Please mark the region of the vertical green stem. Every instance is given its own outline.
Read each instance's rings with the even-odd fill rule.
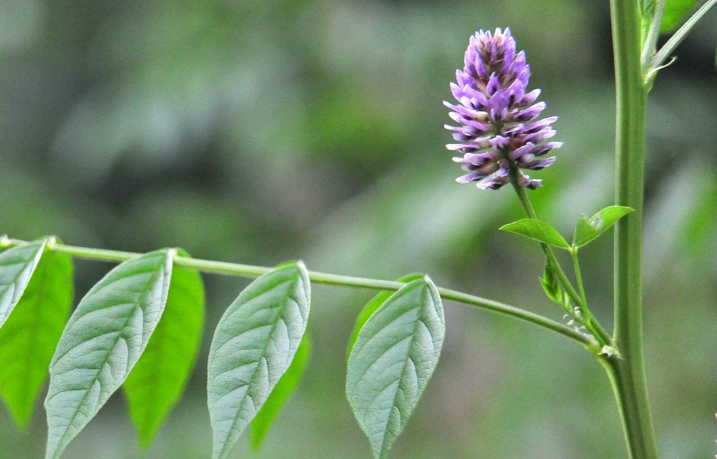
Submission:
[[[607,371],[611,381],[622,420],[630,459],[657,459],[657,452],[649,407],[645,379],[642,334],[642,251],[644,174],[646,126],[646,103],[647,89],[643,82],[640,59],[640,21],[637,0],[611,0],[612,31],[613,37],[617,96],[616,143],[616,204],[634,208],[635,212],[620,220],[616,225],[614,263],[615,289],[614,296],[615,318],[613,338],[621,357],[601,360]]]

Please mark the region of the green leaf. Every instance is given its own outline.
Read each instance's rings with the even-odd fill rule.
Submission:
[[[311,348],[311,343],[310,336],[307,332],[303,337],[295,356],[289,368],[279,380],[267,399],[258,412],[250,425],[250,442],[251,446],[254,450],[258,449],[266,436],[277,415],[291,396],[295,391],[299,384],[308,364]]]
[[[73,293],[72,257],[57,252],[46,251],[39,260],[32,277],[14,311],[0,331],[0,393],[18,425],[26,427],[30,419],[38,396],[47,378],[47,369],[71,310]]]
[[[205,306],[203,283],[200,275],[197,271],[174,266],[166,305],[161,318],[144,352],[122,387],[127,397],[130,414],[139,432],[140,445],[145,448],[150,444],[162,422],[183,393],[199,350],[203,327]],[[179,256],[189,256],[183,251],[179,251]]]
[[[347,358],[348,358],[354,345],[360,331],[363,326],[372,314],[395,292],[393,291],[381,291],[370,300],[363,308],[357,317],[354,327],[350,336],[347,348]],[[398,281],[406,283],[418,279],[423,278],[425,274],[416,273],[412,273],[399,278]]]
[[[306,330],[310,306],[310,286],[308,274],[303,262],[282,265],[253,281],[226,310],[217,327],[211,344],[208,362],[208,403],[214,443],[212,458],[223,459],[227,457],[242,432],[252,420],[282,376],[288,369]]]
[[[437,364],[445,333],[445,324],[441,300],[437,290],[429,278],[425,277],[410,282],[393,294],[369,319],[361,329],[348,361],[346,389],[347,397],[360,427],[369,438],[375,458],[383,459],[405,426],[428,382]]]
[[[123,383],[144,350],[162,314],[167,298],[172,270],[173,250],[161,250],[136,257],[122,263],[113,269],[88,292],[72,315],[64,330],[50,365],[50,382],[45,405],[47,414],[48,436],[46,459],[58,459],[68,444],[90,421],[109,398]]]
[[[581,247],[587,244],[602,234],[615,224],[622,217],[634,211],[632,208],[623,206],[608,206],[598,212],[588,220],[583,215],[579,218],[574,235],[573,241],[573,245],[577,247]]]
[[[47,241],[43,240],[14,247],[0,253],[0,327],[2,327],[19,301],[28,284],[41,257]]]
[[[500,229],[518,234],[540,242],[542,242],[556,247],[568,249],[569,245],[556,229],[546,222],[533,218],[527,218],[504,225]]]
[[[573,244],[577,247],[581,247],[585,245],[593,240],[599,236],[598,231],[592,226],[590,224],[587,218],[583,215],[581,215],[578,220],[574,234],[573,240]]]
[[[543,277],[539,278],[539,280],[547,296],[553,301],[560,304],[562,303],[562,299],[563,293],[556,275],[551,267],[550,263],[546,260],[544,267]]]
[[[701,0],[667,0],[663,17],[663,20],[659,31],[664,34],[672,31],[678,27],[685,19],[686,21],[688,15],[699,2]]]

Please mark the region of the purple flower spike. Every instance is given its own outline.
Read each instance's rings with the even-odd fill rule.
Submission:
[[[539,170],[549,166],[555,161],[555,157],[542,157],[553,149],[562,147],[562,142],[546,142],[556,134],[551,125],[558,117],[550,117],[535,121],[546,106],[544,102],[535,102],[540,93],[539,89],[527,91],[531,67],[526,62],[524,51],[516,52],[516,44],[508,28],[503,32],[499,27],[494,33],[481,31],[472,36],[464,58],[465,68],[456,72],[456,83],[451,83],[450,89],[458,104],[444,103],[451,111],[448,115],[461,126],[445,126],[452,134],[456,143],[447,145],[448,149],[464,155],[452,158],[456,162],[461,163],[463,170],[469,172],[456,180],[461,183],[475,182],[480,189],[498,189],[511,182],[511,170],[519,186],[532,189],[542,186],[542,181],[528,178],[520,169]]]

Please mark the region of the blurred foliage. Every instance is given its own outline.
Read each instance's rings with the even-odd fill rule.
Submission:
[[[547,185],[531,194],[539,214],[569,237],[578,215],[592,213],[612,201],[613,87],[608,5],[605,1],[529,0],[428,2],[424,0],[173,1],[3,0],[0,7],[0,233],[28,239],[54,233],[70,244],[139,251],[179,245],[197,257],[269,265],[301,257],[310,269],[393,279],[409,272],[428,272],[439,285],[487,296],[559,318],[562,314],[544,297],[537,280],[543,267],[539,248],[496,228],[523,215],[510,191],[482,192],[452,181],[460,172],[443,146],[451,139],[441,126],[449,121],[443,104],[470,35],[478,29],[510,26],[532,67],[532,87],[542,87],[548,115],[559,114],[558,140],[566,142],[554,167],[535,173]],[[700,458],[714,455],[717,362],[717,154],[717,77],[713,68],[717,23],[713,14],[677,49],[678,61],[658,76],[650,101],[645,269],[645,308],[648,381],[663,458]],[[439,367],[392,458],[621,458],[625,452],[618,418],[603,371],[586,352],[562,338],[488,313],[446,304],[448,334]],[[373,293],[316,286],[312,321],[313,353],[305,379],[258,453],[251,453],[246,439],[235,457],[281,458],[367,458],[370,450],[344,399],[345,347],[356,314]],[[205,458],[211,449],[205,390],[207,342],[221,314],[247,281],[206,275],[208,311],[203,350],[187,393],[147,451],[140,450],[120,394],[68,448],[67,458]],[[600,319],[610,322],[611,297],[611,240],[606,236],[581,251],[591,306]],[[5,408],[0,408],[0,457],[42,457],[46,427],[40,405],[27,432],[14,427]],[[77,261],[77,295],[83,294],[107,268],[105,264]]]

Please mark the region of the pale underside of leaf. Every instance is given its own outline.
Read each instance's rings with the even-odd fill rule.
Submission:
[[[16,305],[20,300],[24,291],[31,279],[33,273],[42,255],[46,242],[43,240],[14,247],[0,253],[0,328],[4,324]]]
[[[426,278],[410,282],[396,292],[369,319],[361,330],[349,358],[346,390],[348,399],[360,426],[369,438],[375,458],[383,458],[401,433],[421,396],[437,364],[445,333],[445,326],[441,301],[435,286]]]
[[[377,294],[366,304],[357,317],[354,327],[350,336],[347,348],[347,358],[348,358],[354,345],[359,332],[370,316],[395,292],[389,291],[382,291]],[[399,278],[398,281],[406,283],[423,277],[423,274],[416,273],[412,273]]]
[[[304,336],[293,360],[287,372],[281,377],[265,402],[254,418],[250,425],[250,442],[251,446],[255,451],[259,448],[275,419],[284,405],[297,388],[306,369],[310,357],[311,341],[308,331]]]
[[[45,403],[48,422],[48,441],[46,457],[54,459],[59,458],[69,442],[80,432],[124,381],[143,351],[162,313],[167,296],[172,267],[172,250],[164,250],[143,255],[120,264],[95,285],[82,300],[71,317],[63,333],[50,366],[50,385]]]
[[[122,386],[126,395],[131,417],[137,427],[141,447],[147,447],[170,410],[181,396],[192,370],[200,344],[204,318],[204,292],[201,275],[196,271],[173,267],[169,293],[163,314],[143,354]],[[179,248],[181,256],[189,256]]]
[[[259,410],[280,378],[288,369],[305,332],[309,314],[310,290],[308,275],[302,263],[298,263],[277,268],[252,282],[229,307],[218,324],[211,347],[208,364],[208,402],[214,440],[213,458],[218,459],[226,458],[240,435]]]

